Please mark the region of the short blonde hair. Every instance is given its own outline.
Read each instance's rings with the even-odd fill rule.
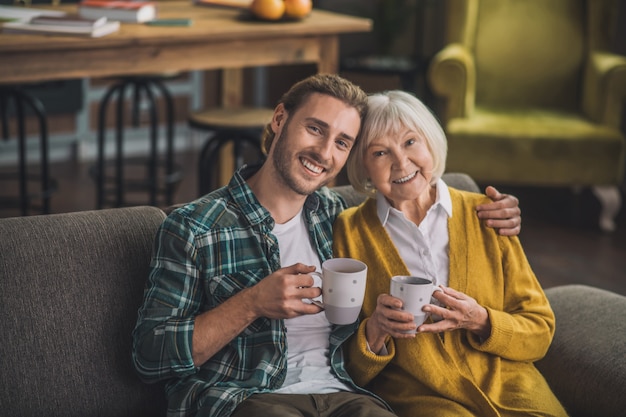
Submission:
[[[442,127],[430,109],[414,96],[403,91],[395,90],[373,94],[368,97],[368,110],[358,139],[347,161],[347,169],[348,179],[356,191],[371,196],[375,194],[363,163],[366,151],[371,142],[375,139],[383,136],[399,134],[402,129],[408,129],[423,134],[433,158],[433,184],[439,179],[445,170],[445,166],[447,155],[447,140]]]

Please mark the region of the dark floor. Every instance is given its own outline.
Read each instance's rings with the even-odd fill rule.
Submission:
[[[532,265],[544,288],[565,284],[586,284],[614,291],[626,295],[626,209],[622,208],[617,220],[619,225],[613,234],[602,233],[596,225],[599,205],[589,190],[575,194],[567,189],[546,189],[499,186],[499,190],[516,195],[521,201],[523,225],[520,237]],[[68,162],[52,165],[52,174],[58,182],[58,192],[53,195],[52,204],[52,213],[95,209],[94,181],[88,176],[88,165]],[[179,156],[179,162],[187,172],[176,193],[175,202],[184,202],[195,198],[197,184],[195,176],[196,156],[190,152]],[[0,218],[17,214],[13,211],[4,210],[0,206]]]
[[[509,192],[519,197],[522,210],[522,232],[520,236],[529,260],[544,287],[548,287],[570,283],[591,285],[610,290],[626,295],[626,208],[623,206],[617,218],[617,230],[610,234],[601,232],[597,224],[600,209],[599,204],[588,189],[576,194],[568,189],[551,189],[499,187],[503,191]],[[626,194],[622,190],[622,199]]]

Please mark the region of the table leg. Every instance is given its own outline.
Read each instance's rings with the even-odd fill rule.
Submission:
[[[337,74],[339,70],[339,41],[338,36],[329,35],[321,37],[321,43],[320,60],[318,63],[318,72],[320,73]]]
[[[243,69],[238,68],[234,69],[226,69],[222,70],[222,107],[227,108],[239,107],[243,105]],[[235,162],[233,158],[233,144],[231,143],[222,148],[220,152],[220,169],[219,182],[222,186],[228,183],[235,169]]]

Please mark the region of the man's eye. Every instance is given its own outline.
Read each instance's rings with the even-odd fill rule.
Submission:
[[[308,129],[317,134],[321,134],[321,129],[320,129],[316,126],[309,126]]]
[[[350,143],[344,140],[337,140],[336,143],[340,146],[344,148],[350,149]]]

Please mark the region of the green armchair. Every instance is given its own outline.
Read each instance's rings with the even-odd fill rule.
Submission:
[[[427,77],[430,88],[443,105],[439,112],[449,141],[447,170],[467,173],[480,183],[537,186],[562,186],[575,188],[591,187],[602,204],[600,227],[607,232],[615,229],[614,219],[621,205],[619,186],[623,180],[626,139],[620,129],[626,92],[626,57],[610,53],[609,46],[618,4],[617,0],[448,0],[446,4],[446,45],[430,62]]]

